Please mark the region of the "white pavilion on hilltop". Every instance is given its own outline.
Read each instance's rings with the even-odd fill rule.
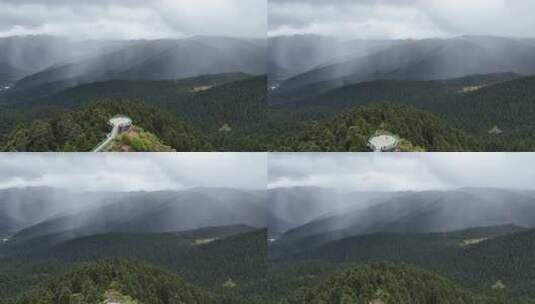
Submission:
[[[399,139],[397,136],[385,133],[381,133],[383,134],[378,134],[371,137],[368,142],[368,146],[372,151],[377,152],[394,152],[396,149],[399,143]]]
[[[109,125],[113,128],[117,128],[118,133],[122,133],[127,131],[131,128],[132,124],[132,119],[127,116],[123,115],[116,115],[109,120]]]

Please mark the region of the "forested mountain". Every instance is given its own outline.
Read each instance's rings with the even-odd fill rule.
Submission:
[[[462,78],[437,81],[410,81],[384,80],[355,84],[336,89],[308,100],[303,101],[299,106],[321,106],[332,107],[341,109],[350,107],[361,106],[380,101],[389,101],[393,103],[408,104],[440,114],[452,125],[480,136],[487,135],[493,127],[497,127],[501,132],[498,137],[512,137],[530,134],[532,127],[530,123],[533,111],[532,106],[533,87],[534,77],[523,77],[510,73],[502,74],[476,75]]]
[[[269,233],[275,236],[319,218],[323,218],[350,207],[358,204],[362,207],[370,206],[383,199],[391,197],[391,193],[381,192],[345,192],[327,188],[315,187],[291,187],[289,188],[277,188],[268,190],[268,194],[270,205],[268,212],[270,217],[269,222]],[[328,200],[329,204],[324,203]]]
[[[476,74],[485,74],[501,72],[512,72],[527,75],[535,73],[535,62],[533,54],[535,43],[533,39],[525,39],[473,36],[464,36],[448,39],[405,40],[395,43],[389,47],[364,56],[360,56],[325,65],[293,77],[283,82],[272,96],[272,101],[277,103],[295,100],[295,91],[304,91],[305,87],[312,86],[316,94],[346,85],[373,80],[386,79],[409,80],[434,80],[460,77]]]
[[[414,108],[410,106],[386,103],[379,103],[340,112],[334,118],[317,121],[312,121],[307,124],[295,135],[290,135],[282,145],[281,150],[302,151],[351,151],[365,152],[370,150],[367,145],[370,137],[379,132],[386,132],[394,134],[400,137],[398,148],[401,151],[477,151],[480,145],[474,138],[462,131],[452,127],[445,121],[432,113]]]
[[[380,303],[401,303],[405,304],[414,303],[435,303],[440,304],[457,303],[461,304],[492,303],[503,303],[496,299],[475,295],[452,282],[436,274],[406,265],[377,264],[362,266],[336,274],[316,287],[306,290],[290,299],[287,303],[353,303],[357,304]]]
[[[494,74],[474,75],[460,78],[430,81],[380,80],[349,85],[317,95],[315,85],[304,89],[304,93],[311,94],[311,97],[276,107],[270,114],[270,119],[277,120],[282,129],[294,130],[281,133],[281,138],[273,150],[292,151],[368,151],[366,144],[368,139],[378,131],[387,131],[407,140],[405,144],[401,142],[400,151],[532,151],[535,147],[532,119],[533,115],[534,77],[522,77],[513,73]]]
[[[101,192],[78,192],[44,187],[40,188],[8,189],[0,191],[0,219],[14,219],[9,223],[2,221],[0,233],[0,304],[35,303],[37,298],[44,303],[102,303],[107,300],[124,303],[264,303],[270,291],[265,282],[267,245],[266,240],[266,204],[264,191],[200,187],[177,191]]]
[[[17,220],[5,214],[1,214],[0,217],[0,238],[3,238],[17,231],[23,227],[23,225]]]
[[[383,101],[389,101],[409,104],[423,108],[434,109],[446,108],[447,105],[457,100],[469,97],[471,92],[475,92],[481,89],[500,83],[522,78],[522,76],[514,73],[496,73],[492,74],[471,75],[460,78],[456,78],[440,80],[419,81],[403,80],[380,80],[370,81],[344,86],[295,103],[296,106],[326,106],[338,108],[352,107],[362,105],[366,105],[372,102]]]
[[[276,230],[269,244],[271,275],[281,281],[278,285],[287,303],[308,303],[321,300],[325,303],[340,303],[343,299],[353,303],[475,303],[535,303],[535,294],[532,287],[535,282],[535,274],[530,267],[535,261],[535,208],[535,195],[534,191],[484,188],[463,188],[453,191],[440,191],[373,193],[368,194],[330,191],[333,195],[307,201],[298,188],[277,189],[275,198],[279,197],[275,214],[290,213],[285,219],[293,218],[290,199],[304,210],[301,218],[316,217],[312,220],[303,220],[299,226],[286,231]],[[440,285],[424,287],[424,282],[416,283],[421,274],[411,272],[412,266],[405,265],[412,265],[425,270],[429,276],[425,282],[430,283],[440,279]],[[318,188],[314,192],[328,194],[330,190]],[[421,287],[404,286],[408,282],[417,284]],[[349,203],[353,194],[355,198],[353,206]],[[323,200],[323,208],[316,207]],[[289,201],[284,201],[285,192]],[[432,292],[426,296],[424,290]]]
[[[74,209],[83,210],[85,204],[96,206],[101,202],[106,202],[120,197],[125,198],[129,196],[125,194],[113,193],[80,193],[72,192],[61,189],[46,187],[27,187],[25,188],[10,188],[0,190],[0,215],[10,218],[17,223],[23,228],[36,224],[63,211],[64,212]],[[64,201],[69,201],[74,203],[65,206]]]
[[[535,227],[535,197],[518,192],[502,190],[494,190],[495,194],[491,197],[481,196],[480,191],[469,189],[462,189],[457,191],[438,191],[393,193],[388,197],[369,203],[362,204],[355,202],[354,207],[347,207],[336,210],[332,206],[329,214],[321,216],[283,234],[276,244],[280,244],[287,250],[286,245],[302,250],[347,237],[381,232],[404,233],[418,233],[445,232],[477,227],[512,224],[525,227]],[[298,241],[299,245],[291,244]]]
[[[91,151],[100,142],[105,139],[109,131],[108,120],[118,114],[125,114],[132,118],[136,125],[158,136],[163,143],[170,146],[178,151],[197,151],[209,150],[210,146],[202,136],[189,125],[177,119],[154,108],[139,103],[124,101],[102,101],[91,105],[84,109],[66,112],[62,111],[52,114],[52,118],[44,120],[35,120],[27,125],[17,127],[5,139],[0,149],[4,151]]]
[[[154,134],[164,144],[178,151],[228,151],[265,151],[270,143],[265,136],[268,107],[265,101],[265,76],[251,77],[245,74],[236,73],[230,74],[207,75],[174,81],[113,81],[90,84],[68,89],[51,96],[14,104],[4,105],[0,115],[5,115],[4,126],[0,124],[0,133],[5,132],[4,138],[0,137],[0,146],[5,150],[30,151],[89,151],[105,138],[105,134],[109,132],[107,120],[117,114],[126,114],[132,118],[135,125],[147,132]],[[47,139],[31,139],[44,132],[53,134]],[[16,125],[20,126],[7,135]],[[127,100],[139,100],[134,103]]]
[[[210,294],[185,282],[177,276],[159,269],[136,262],[131,262],[123,260],[109,260],[86,264],[73,271],[63,275],[23,295],[12,303],[20,304],[41,303],[45,304],[68,303],[180,303],[202,304],[215,303]]]
[[[19,80],[7,93],[8,99],[24,99],[34,95],[46,96],[63,89],[87,83],[110,80],[155,80],[184,78],[210,74],[242,72],[257,75],[264,74],[266,69],[264,60],[266,53],[265,42],[240,39],[213,37],[195,37],[187,39],[171,40],[156,40],[140,41],[128,44],[124,47],[102,54],[97,54],[93,56],[75,61],[61,63]]]
[[[89,289],[81,288],[78,283],[87,280],[86,276],[79,277],[78,269],[105,264],[110,272],[117,275],[122,273],[124,264],[146,268],[142,264],[147,263],[158,267],[158,273],[166,275],[179,285],[189,287],[192,291],[204,289],[202,293],[215,303],[270,303],[263,300],[268,297],[269,289],[265,284],[265,273],[266,235],[264,230],[252,230],[245,226],[206,228],[178,233],[152,234],[109,234],[86,237],[42,248],[34,253],[22,249],[0,259],[1,276],[0,285],[1,303],[27,303],[21,301],[57,291],[54,286],[67,284],[72,294],[81,293],[85,297],[88,292],[95,296],[93,288]],[[109,277],[90,276],[105,285],[97,286],[99,296],[105,296],[110,289],[141,303],[170,303],[166,297],[156,300],[143,300],[143,296],[151,294],[155,290],[159,290],[156,295],[168,294],[175,289],[167,284],[167,280],[160,276],[161,284],[154,283],[154,287],[147,291],[141,292],[145,287],[134,293],[127,287],[133,277],[137,277],[137,285],[146,273],[140,268],[141,272],[134,271],[124,275]],[[177,296],[185,296],[192,293],[178,293]],[[189,283],[179,280],[177,275]],[[86,303],[102,303],[90,301]]]
[[[173,80],[146,81],[140,80],[114,80],[90,83],[63,90],[50,96],[33,96],[28,101],[24,102],[25,106],[31,107],[42,106],[43,104],[59,106],[67,108],[76,108],[95,100],[104,99],[115,99],[142,100],[148,104],[171,104],[180,103],[182,99],[191,98],[198,93],[223,84],[243,80],[252,76],[241,73],[231,73],[229,74],[213,74],[196,77]]]
[[[397,41],[377,40],[351,40],[347,41],[336,38],[316,35],[296,35],[292,36],[279,36],[268,38],[268,62],[269,84],[276,86],[286,79],[319,67],[321,65],[325,65],[357,56],[363,56],[385,48],[398,42]]]
[[[147,233],[189,230],[209,226],[218,226],[244,224],[256,227],[262,227],[266,226],[265,217],[265,198],[254,192],[235,190],[211,190],[222,195],[205,194],[203,189],[189,191],[169,192],[140,193],[108,201],[104,205],[100,204],[86,207],[81,211],[77,209],[63,211],[41,221],[35,225],[27,226],[11,237],[10,242],[13,246],[29,240],[44,236],[53,237],[50,241],[62,241],[83,236],[113,232],[124,232]]]
[[[231,38],[208,36],[198,36],[182,39],[107,41],[77,41],[54,37],[9,37],[0,41],[0,66],[6,65],[6,73],[20,75],[0,80],[0,149],[5,150],[28,151],[89,151],[105,138],[108,129],[105,123],[109,117],[120,114],[147,116],[153,119],[138,118],[136,124],[140,131],[136,141],[144,144],[131,145],[123,140],[115,151],[195,151],[230,150],[265,151],[268,144],[259,134],[264,127],[267,113],[266,94],[266,78],[261,76],[266,73],[266,43],[265,39]],[[140,102],[157,109],[144,109],[139,105],[122,106],[124,100]],[[113,101],[113,105],[105,105],[102,101]],[[108,113],[118,109],[125,113]],[[63,123],[72,126],[65,130]],[[122,108],[136,108],[133,112]],[[105,121],[100,119],[111,114]],[[198,131],[191,129],[192,124]],[[95,117],[95,111],[101,112]]]
[[[521,228],[516,226],[506,225],[507,226],[484,227],[446,233],[416,234],[379,233],[347,238],[329,243],[310,251],[300,253],[290,258],[294,262],[300,260],[312,265],[319,260],[329,263],[335,263],[343,268],[352,263],[374,263],[378,262],[409,263],[440,274],[453,280],[468,288],[477,290],[481,293],[490,295],[497,294],[508,300],[519,299],[518,303],[533,303],[527,300],[535,296],[532,291],[535,275],[529,266],[534,262],[533,245],[534,231]],[[330,265],[330,269],[338,269]]]
[[[295,131],[274,145],[273,150],[308,151],[368,151],[362,139],[371,137],[380,127],[358,132],[361,137],[358,145],[347,139],[347,131],[328,126],[329,120],[341,120],[352,110],[366,121],[366,107],[375,103],[389,103],[393,109],[383,109],[386,113],[396,112],[401,116],[414,116],[400,111],[398,104],[410,105],[438,116],[445,126],[442,144],[437,146],[425,140],[418,143],[408,139],[408,147],[401,147],[401,151],[466,151],[530,151],[534,149],[532,118],[533,75],[535,71],[535,40],[531,39],[473,36],[464,36],[446,39],[372,41],[344,41],[333,38],[310,36],[270,37],[270,44],[274,51],[269,78],[269,103],[277,110],[270,113],[284,126]],[[319,130],[310,133],[315,120],[320,120]],[[296,55],[305,46],[310,48],[300,59]],[[291,72],[292,59],[301,71]],[[397,118],[387,116],[387,123],[396,124]],[[419,137],[416,130],[408,130],[414,136]],[[436,134],[437,130],[431,126],[431,133]],[[311,63],[307,67],[300,60]],[[401,122],[409,129],[408,122]],[[403,138],[407,136],[392,132]]]
[[[133,42],[105,41],[96,41],[92,40],[80,41],[75,41],[65,38],[42,35],[34,36],[17,36],[4,38],[0,38],[0,83],[7,81],[13,82],[27,76],[48,68],[56,64],[73,60],[79,60],[85,57],[104,53],[132,43]]]

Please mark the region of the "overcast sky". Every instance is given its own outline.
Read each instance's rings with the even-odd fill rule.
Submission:
[[[78,0],[0,0],[0,37],[16,35],[41,34],[47,34],[72,37],[82,39],[100,39],[177,38],[194,35],[211,35],[253,37],[265,37],[267,29],[267,0],[92,0],[88,1]]]
[[[489,187],[515,189],[535,189],[535,165],[535,155],[528,153],[388,153],[381,154],[371,153],[323,153],[275,154],[271,153],[268,158],[269,162],[269,188],[281,187],[308,186],[328,187],[346,191],[401,191],[444,190],[465,187]]]
[[[535,37],[535,19],[533,15],[535,11],[535,1],[531,0],[269,0],[269,36],[301,34],[314,34],[338,36],[345,38],[384,39],[403,39],[412,38],[416,39],[434,37],[447,37],[465,35],[522,36]]]
[[[248,189],[265,189],[267,176],[266,169],[266,154],[262,153],[146,153],[131,154],[37,153],[28,154],[18,153],[1,153],[0,158],[0,189],[15,187],[46,186],[70,189],[74,191],[131,191],[178,190],[190,187],[224,187]]]

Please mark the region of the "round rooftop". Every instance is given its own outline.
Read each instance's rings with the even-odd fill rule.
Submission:
[[[117,115],[119,116],[115,116],[109,120],[109,123],[114,126],[118,126],[120,127],[125,126],[129,126],[133,123],[132,122],[131,118],[128,117],[123,115]]]
[[[380,135],[370,138],[369,142],[372,147],[377,150],[391,149],[395,147],[397,144],[398,140],[395,136],[384,134],[385,135]]]

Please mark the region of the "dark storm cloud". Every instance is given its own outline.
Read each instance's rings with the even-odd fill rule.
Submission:
[[[131,191],[178,190],[188,187],[219,187],[261,189],[265,189],[266,181],[266,155],[261,153],[185,153],[112,154],[91,154],[75,153],[71,154],[47,153],[22,154],[16,153],[2,153],[0,157],[0,189],[16,187],[45,186],[70,189],[78,191]]]
[[[332,0],[328,1],[314,0],[271,0],[269,4],[269,35],[318,34],[357,38],[399,39],[412,38],[447,37],[462,35],[526,36],[535,36],[535,19],[531,15],[535,8],[535,2],[530,0],[399,0]]]
[[[64,36],[85,39],[107,39],[168,38],[195,35],[210,35],[260,37],[265,37],[267,23],[266,18],[267,4],[265,0],[102,0],[83,1],[63,0],[0,0],[0,37],[16,35],[39,34],[46,34]]]
[[[331,187],[344,190],[363,191],[382,191],[431,190],[454,189],[464,187],[486,187],[520,189],[535,189],[533,182],[535,178],[535,167],[527,164],[535,163],[535,155],[531,154],[505,153],[415,153],[411,154],[339,153],[310,153],[288,154],[269,154],[269,188],[303,186]]]

